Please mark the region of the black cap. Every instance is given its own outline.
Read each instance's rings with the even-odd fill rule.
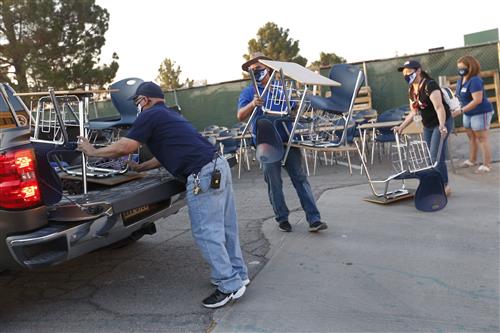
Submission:
[[[140,95],[148,97],[159,98],[163,98],[164,100],[164,95],[161,89],[158,85],[153,82],[149,81],[140,84],[137,88],[135,94],[129,97],[128,100],[131,100],[135,98]]]
[[[398,71],[401,72],[405,69],[403,68],[409,68],[416,69],[421,68],[421,66],[419,62],[415,60],[408,60],[402,65],[404,66],[398,67]]]

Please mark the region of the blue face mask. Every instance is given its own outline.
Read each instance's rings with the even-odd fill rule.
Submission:
[[[468,72],[468,68],[459,68],[457,72],[458,72],[458,75],[462,77],[467,75],[469,71]]]
[[[412,84],[416,78],[417,74],[416,72],[411,73],[413,74],[404,75],[404,77],[405,81],[409,84]]]
[[[254,75],[257,82],[261,82],[265,77],[267,73],[267,69],[265,68],[261,68],[263,69],[258,69],[254,70]]]

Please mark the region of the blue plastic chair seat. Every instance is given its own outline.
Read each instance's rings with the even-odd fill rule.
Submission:
[[[344,105],[342,105],[335,100],[314,95],[309,97],[310,103],[311,101],[311,106],[315,109],[319,109],[328,112],[336,114],[341,114],[348,111],[349,110],[345,110]]]
[[[256,156],[259,161],[263,163],[273,163],[278,161],[282,159],[284,152],[283,141],[275,127],[275,124],[269,119],[263,117],[256,120]]]
[[[390,132],[392,133],[382,133],[377,136],[376,136],[375,140],[378,142],[393,142],[395,141],[395,137],[394,133]]]
[[[440,172],[436,168],[431,168],[415,172],[406,172],[393,179],[399,179],[399,180],[412,178],[419,179],[419,185],[415,193],[414,200],[415,207],[419,210],[427,212],[434,212],[443,209],[447,204],[447,199],[444,182]]]

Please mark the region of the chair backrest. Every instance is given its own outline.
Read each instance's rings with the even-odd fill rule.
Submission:
[[[349,110],[351,100],[357,96],[362,85],[364,81],[364,74],[358,66],[347,64],[335,64],[332,68],[329,74],[329,78],[342,84],[338,87],[330,87],[331,95],[330,99],[336,100],[337,105],[342,105],[344,110]],[[362,75],[363,73],[361,82],[358,82],[358,74],[361,72]]]
[[[206,127],[205,127],[203,131],[207,133],[214,133],[219,130],[219,126],[217,125],[210,125]]]
[[[137,108],[133,101],[127,99],[131,96],[134,95],[136,91],[138,86],[144,81],[138,78],[128,78],[121,80],[114,83],[110,86],[110,89],[115,89],[119,90],[115,92],[111,92],[111,99],[112,103],[119,113],[121,117],[120,124],[125,125],[131,125],[135,120],[137,116]]]
[[[228,137],[233,136],[230,130],[226,129],[224,130],[222,130],[216,134],[220,137]]]
[[[341,83],[341,87],[331,87],[331,91],[332,95],[330,99],[340,106],[344,113],[342,116],[345,120],[344,124],[349,124],[351,120],[356,96],[357,96],[365,78],[364,74],[358,66],[347,64],[337,64],[332,67],[329,75],[330,79]],[[347,132],[349,127],[345,126],[338,144],[345,144],[348,134]]]
[[[404,109],[394,108],[396,109],[391,109],[387,110],[381,114],[377,116],[377,122],[386,122],[399,121],[403,119],[404,117],[405,111]],[[392,128],[388,127],[386,128],[379,128],[378,131],[381,134],[390,134],[391,138],[393,137],[393,133]]]
[[[404,116],[405,111],[402,109],[397,108],[395,109],[389,109],[378,115],[377,120],[377,122],[385,122],[402,120]]]

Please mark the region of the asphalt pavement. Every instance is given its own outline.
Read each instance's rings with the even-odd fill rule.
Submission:
[[[446,208],[436,213],[423,213],[416,210],[411,199],[384,207],[363,201],[370,193],[366,178],[357,167],[350,176],[342,158],[338,164],[319,167],[316,175],[309,178],[321,212],[330,228],[317,234],[309,234],[300,205],[290,181],[285,176],[284,189],[294,229],[292,233],[278,232],[262,175],[256,164],[239,179],[233,174],[234,189],[239,219],[241,243],[252,281],[244,296],[238,301],[216,310],[204,309],[199,302],[212,291],[208,269],[193,241],[186,209],[157,223],[158,233],[125,248],[100,250],[55,267],[34,271],[0,273],[0,332],[236,332],[445,331],[499,331],[499,284],[500,130],[494,130],[492,137],[494,152],[494,172],[483,175],[474,174],[472,169],[457,169],[455,174],[449,169],[453,193]],[[452,137],[452,156],[455,166],[466,157],[468,144],[464,134]],[[391,171],[386,159],[371,166],[374,175],[386,176]]]
[[[293,233],[279,232],[271,219],[264,223],[264,233],[271,243],[268,262],[249,287],[245,296],[233,304],[216,312],[213,332],[429,332],[499,332],[499,257],[500,193],[499,163],[495,163],[491,174],[475,174],[473,168],[450,171],[450,184],[453,191],[446,207],[439,212],[427,213],[416,210],[412,199],[387,205],[370,203],[360,200],[370,194],[367,184],[341,187],[328,190],[321,195],[318,206],[330,228],[317,234],[309,232],[302,212],[297,211],[292,218]],[[455,167],[467,156],[468,144],[464,133],[452,137],[451,149]],[[492,136],[494,160],[499,161],[499,132],[495,131]],[[388,169],[375,165],[374,171],[382,172]],[[409,183],[407,187],[416,187],[419,183]]]

